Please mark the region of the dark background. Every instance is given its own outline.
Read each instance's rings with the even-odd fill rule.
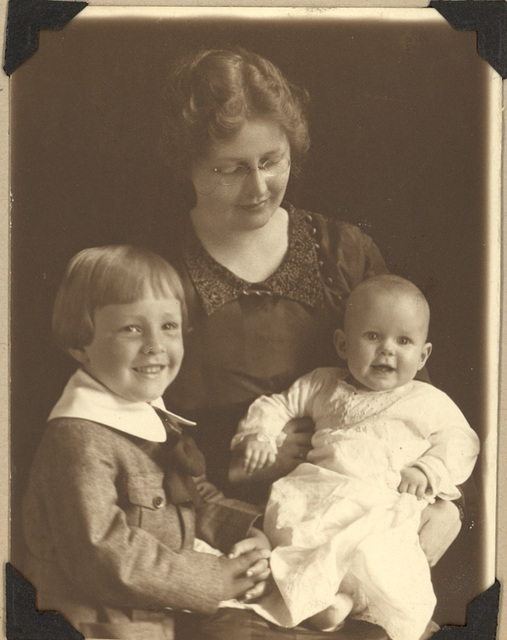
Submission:
[[[39,50],[12,75],[11,158],[12,219],[12,562],[21,554],[20,503],[28,469],[47,417],[74,365],[53,346],[50,329],[51,308],[57,287],[70,256],[86,246],[142,240],[152,233],[169,234],[172,215],[184,205],[169,170],[164,149],[164,81],[173,58],[188,48],[236,43],[256,51],[278,64],[287,76],[307,88],[312,98],[310,114],[312,145],[301,179],[291,181],[287,197],[296,205],[355,223],[374,238],[391,270],[414,280],[427,295],[432,311],[431,340],[435,348],[428,365],[432,381],[455,400],[480,436],[484,433],[486,319],[485,315],[487,200],[487,64],[476,53],[476,33],[454,31],[445,21],[297,20],[179,19],[134,18],[84,19],[79,16],[61,31],[40,33]],[[466,566],[447,575],[449,597],[439,603],[442,621],[462,623],[459,607],[479,592],[481,512],[465,552],[457,545],[447,556],[466,553]],[[475,477],[481,492],[480,464]]]

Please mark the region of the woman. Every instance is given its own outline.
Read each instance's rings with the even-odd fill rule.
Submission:
[[[283,200],[291,172],[296,175],[310,143],[306,118],[307,94],[284,78],[278,68],[259,55],[239,48],[201,51],[178,64],[171,80],[169,96],[169,139],[167,143],[175,169],[192,188],[194,198],[187,214],[158,239],[160,250],[179,266],[186,291],[192,331],[186,343],[186,356],[178,381],[170,388],[170,405],[199,423],[197,440],[205,455],[210,478],[227,492],[232,490],[227,481],[230,442],[239,420],[257,396],[286,389],[296,378],[318,366],[335,365],[332,336],[343,317],[344,303],[351,289],[363,279],[388,270],[375,244],[356,227],[297,209]],[[288,425],[287,436],[269,476],[260,474],[248,483],[241,477],[242,498],[252,501],[263,498],[258,488],[268,489],[271,480],[293,469],[308,452],[310,433],[300,425]],[[435,563],[457,535],[460,527],[458,509],[450,503],[437,502],[421,529],[421,543],[431,564]],[[170,235],[173,248],[166,246]],[[292,638],[298,635],[274,636]]]

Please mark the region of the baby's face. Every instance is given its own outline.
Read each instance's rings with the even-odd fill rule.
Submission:
[[[337,338],[337,348],[340,356],[346,359],[349,371],[357,382],[365,388],[376,391],[390,390],[405,384],[414,378],[416,374],[424,365],[431,351],[431,345],[426,340],[428,318],[426,311],[409,296],[397,294],[370,292],[360,298],[349,315],[345,333],[341,332],[342,342]]]
[[[161,395],[177,375],[183,358],[182,319],[180,302],[169,294],[165,297],[155,297],[151,291],[147,291],[142,299],[128,304],[111,304],[98,309],[94,313],[94,336],[92,342],[81,349],[79,359],[88,373],[114,393],[127,400],[151,402]]]

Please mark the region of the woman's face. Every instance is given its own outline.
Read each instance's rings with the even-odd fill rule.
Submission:
[[[220,228],[231,230],[252,230],[263,227],[278,209],[285,193],[290,173],[290,167],[286,159],[290,159],[290,148],[287,136],[279,124],[270,119],[257,118],[246,121],[238,132],[229,140],[212,144],[206,156],[196,163],[191,171],[191,179],[196,192],[196,205],[192,212],[193,220]],[[244,174],[243,179],[238,181],[233,177],[238,174]],[[272,175],[271,167],[280,172]]]

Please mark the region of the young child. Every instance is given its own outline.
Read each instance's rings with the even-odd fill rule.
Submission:
[[[269,543],[262,531],[253,528],[259,511],[247,504],[227,499],[203,479],[204,459],[187,433],[192,423],[167,411],[160,396],[177,375],[182,359],[186,310],[181,281],[172,267],[160,257],[139,247],[109,246],[83,250],[71,260],[56,300],[53,321],[54,336],[60,347],[80,364],[51,413],[47,427],[35,457],[24,504],[24,530],[29,554],[23,572],[36,588],[39,608],[60,611],[85,637],[173,639],[171,609],[213,614],[221,600],[260,595],[268,573]],[[201,548],[211,545],[232,557],[194,551],[197,535]]]
[[[243,451],[245,467],[250,473],[272,463],[281,429],[292,418],[309,416],[315,421],[315,431],[307,461],[273,485],[264,520],[264,530],[274,546],[270,563],[276,590],[261,602],[265,615],[285,626],[293,626],[306,619],[321,630],[334,630],[349,615],[383,626],[392,640],[420,640],[431,619],[435,603],[428,563],[418,541],[421,511],[437,497],[451,501],[461,496],[457,488],[472,472],[479,450],[478,439],[461,412],[447,395],[428,384],[413,379],[426,362],[433,346],[427,341],[429,310],[426,299],[415,285],[397,276],[383,275],[363,281],[352,293],[347,303],[344,330],[335,331],[335,346],[340,357],[347,362],[348,369],[320,368],[297,380],[287,392],[260,398],[252,404],[231,445]]]

